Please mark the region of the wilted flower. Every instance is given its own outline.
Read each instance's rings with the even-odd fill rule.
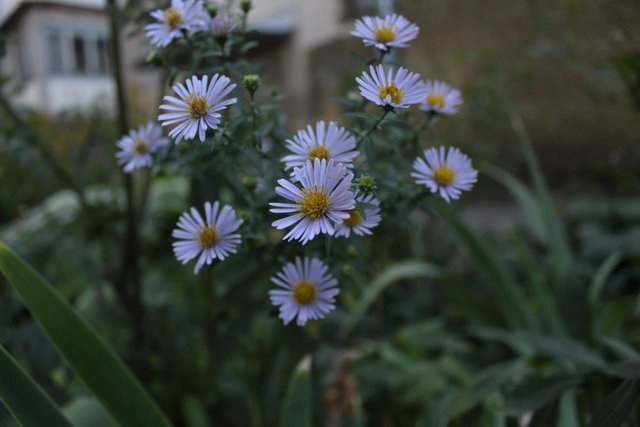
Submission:
[[[401,67],[395,73],[393,67],[386,70],[382,65],[370,66],[369,74],[366,71],[356,80],[359,85],[360,93],[366,98],[380,106],[398,108],[406,108],[412,104],[417,104],[423,102],[427,94],[426,85],[420,80],[420,76],[416,73],[412,73]]]
[[[273,305],[280,306],[280,317],[285,325],[289,323],[297,316],[297,326],[304,326],[309,319],[320,319],[325,317],[327,313],[335,309],[335,297],[339,292],[337,280],[328,272],[328,267],[318,259],[305,257],[303,261],[297,256],[295,263],[288,263],[270,280],[282,289],[269,290],[269,294]]]
[[[377,17],[366,16],[355,21],[355,30],[350,34],[363,39],[363,43],[367,46],[373,46],[382,51],[386,51],[393,47],[401,48],[409,46],[408,42],[416,38],[420,28],[400,15],[394,14],[388,15],[383,18]]]
[[[201,29],[204,23],[204,19],[207,15],[202,0],[172,0],[171,6],[164,10],[158,9],[149,14],[159,22],[149,24],[144,27],[152,45],[163,47],[169,45],[174,39],[183,37],[183,31],[191,32]]]
[[[357,235],[368,235],[372,234],[371,229],[377,227],[381,221],[380,210],[380,201],[371,194],[365,195],[356,193],[355,200],[362,210],[355,209],[348,211],[349,217],[336,226],[335,237],[341,237],[339,236],[349,237],[352,231]]]
[[[313,162],[316,159],[332,159],[337,163],[342,163],[348,170],[353,168],[353,160],[360,152],[355,151],[356,145],[356,140],[347,130],[339,126],[334,122],[329,122],[328,127],[323,120],[316,123],[315,129],[309,124],[306,129],[299,130],[292,140],[287,140],[287,149],[295,154],[286,155],[282,160],[285,164],[285,170],[303,166],[309,160]]]
[[[209,202],[205,202],[205,218],[203,219],[199,212],[193,207],[181,216],[172,234],[179,241],[173,242],[173,249],[177,259],[184,264],[199,256],[194,271],[196,275],[205,263],[209,266],[214,259],[224,260],[230,254],[236,253],[236,247],[241,241],[240,234],[234,233],[244,221],[236,218],[236,212],[229,206],[225,204],[220,211],[220,204],[217,200],[212,206]]]
[[[313,163],[308,159],[303,167],[294,169],[295,179],[301,183],[302,189],[285,179],[278,180],[277,194],[294,203],[269,203],[273,207],[270,212],[290,215],[271,224],[278,229],[282,229],[294,226],[284,238],[289,241],[293,239],[298,240],[305,244],[320,233],[334,235],[334,225],[350,217],[347,211],[355,208],[354,194],[349,190],[354,176],[350,173],[346,173],[346,169],[343,165],[334,163],[334,161],[316,158]]]
[[[421,110],[450,115],[458,112],[458,107],[463,103],[460,91],[443,82],[435,80],[435,81],[426,81],[427,94],[420,107]]]
[[[169,139],[162,136],[162,127],[150,122],[148,124],[141,126],[136,130],[131,130],[129,134],[123,137],[116,143],[120,150],[116,155],[118,163],[124,165],[123,171],[126,173],[145,167],[150,167],[153,163],[153,159],[152,154],[159,148],[169,143]]]
[[[186,81],[186,87],[181,82],[173,86],[173,90],[179,95],[180,99],[173,96],[165,96],[164,100],[168,102],[158,108],[172,112],[159,115],[158,119],[162,122],[162,126],[176,125],[169,133],[169,136],[176,139],[176,143],[184,139],[194,139],[197,132],[200,140],[204,141],[207,128],[217,129],[221,115],[217,112],[237,102],[237,98],[222,99],[236,87],[227,76],[215,74],[209,83],[209,77],[205,75],[200,79],[194,76]]]
[[[416,179],[416,183],[422,184],[426,187],[433,193],[438,193],[448,202],[452,199],[458,199],[462,191],[469,191],[477,180],[478,172],[472,166],[471,160],[456,148],[450,147],[447,152],[444,146],[438,148],[431,148],[424,151],[424,158],[418,157],[413,164],[414,172],[410,175]]]

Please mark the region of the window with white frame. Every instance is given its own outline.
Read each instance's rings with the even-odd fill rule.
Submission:
[[[46,44],[48,52],[48,73],[56,75],[69,74],[92,75],[99,75],[108,73],[110,68],[109,61],[109,43],[107,37],[103,34],[77,31],[73,32],[62,30],[49,30],[46,34]]]

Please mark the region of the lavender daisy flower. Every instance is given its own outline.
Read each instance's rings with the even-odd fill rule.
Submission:
[[[332,159],[337,163],[342,163],[348,170],[353,168],[352,160],[360,153],[354,150],[356,146],[356,139],[345,129],[339,126],[334,122],[329,122],[328,127],[326,126],[324,121],[317,122],[315,132],[311,124],[305,129],[298,131],[292,140],[287,140],[287,149],[295,154],[285,156],[282,160],[285,164],[285,170],[304,166],[308,159],[313,162],[316,159],[323,159],[327,160]]]
[[[435,81],[426,81],[427,95],[423,101],[419,108],[424,111],[432,112],[442,114],[451,115],[457,113],[460,105],[463,103],[460,91],[443,82],[435,80]]]
[[[136,130],[131,130],[129,134],[123,137],[116,143],[120,150],[116,155],[118,164],[124,165],[123,169],[126,174],[138,169],[152,166],[153,162],[152,154],[159,148],[169,143],[169,139],[162,136],[162,127],[150,122],[148,124],[141,126]]]
[[[353,174],[347,172],[344,166],[333,161],[316,158],[313,163],[308,160],[303,167],[294,169],[295,180],[301,183],[301,189],[288,180],[284,179],[277,180],[279,185],[275,190],[277,194],[294,203],[269,203],[272,207],[271,212],[281,214],[290,214],[286,217],[275,221],[271,224],[279,230],[294,226],[284,237],[285,241],[298,240],[305,244],[317,235],[322,233],[331,235],[335,232],[332,223],[339,223],[350,217],[347,212],[355,207],[354,195],[349,189],[353,179]]]
[[[309,319],[322,319],[330,312],[335,309],[335,297],[339,292],[337,280],[328,272],[328,267],[318,259],[305,257],[303,261],[297,256],[295,263],[288,263],[270,280],[282,289],[269,290],[269,295],[273,305],[280,306],[280,317],[285,325],[289,324],[297,315],[297,326],[304,326]]]
[[[367,46],[373,46],[382,51],[386,51],[394,47],[399,48],[403,48],[409,46],[409,41],[413,40],[417,37],[419,30],[418,26],[412,23],[402,16],[397,14],[388,15],[383,18],[377,17],[366,16],[355,21],[355,30],[350,34],[363,39],[363,43]]]
[[[381,221],[380,210],[380,201],[371,194],[367,195],[356,193],[355,198],[356,202],[361,206],[361,210],[355,209],[348,211],[349,217],[336,226],[335,237],[343,236],[348,238],[352,232],[360,236],[373,234],[371,229],[377,227]]]
[[[217,130],[221,115],[217,112],[237,102],[237,98],[223,99],[237,86],[227,77],[216,73],[209,82],[209,77],[205,75],[200,79],[194,75],[186,81],[186,87],[181,83],[174,85],[173,90],[179,95],[180,99],[173,96],[165,96],[164,100],[168,102],[158,108],[172,112],[159,115],[158,119],[163,122],[161,126],[176,125],[169,133],[169,137],[176,138],[176,143],[180,142],[183,138],[188,140],[194,139],[197,132],[200,140],[204,141],[207,128]]]
[[[224,260],[228,256],[237,252],[236,247],[241,241],[240,234],[234,233],[244,221],[237,218],[236,213],[230,206],[224,205],[220,210],[220,204],[217,200],[213,205],[207,201],[204,206],[205,210],[205,218],[192,206],[189,212],[185,212],[180,218],[171,236],[179,240],[173,243],[173,249],[177,259],[184,264],[199,256],[198,260],[195,266],[194,273],[198,273],[205,263],[209,266],[214,259]]]
[[[398,108],[406,108],[412,104],[417,104],[423,102],[426,97],[427,93],[426,85],[420,79],[419,74],[410,72],[404,68],[399,68],[395,73],[393,67],[386,70],[382,65],[370,66],[369,74],[365,71],[359,78],[356,78],[361,95],[380,106]]]
[[[237,23],[232,19],[230,15],[226,14],[219,14],[209,19],[208,24],[208,29],[214,37],[218,38],[222,38],[227,36],[237,27]]]
[[[472,166],[471,160],[457,148],[451,147],[446,151],[444,146],[438,148],[431,148],[424,151],[424,157],[426,161],[422,157],[417,157],[413,165],[414,172],[410,175],[416,179],[416,183],[425,185],[432,193],[437,193],[448,202],[452,199],[458,199],[462,191],[470,191],[477,179],[478,172]]]
[[[202,27],[204,23],[203,18],[207,15],[202,0],[172,0],[170,8],[162,10],[155,10],[149,14],[159,22],[152,23],[145,26],[145,30],[150,41],[154,46],[161,47],[167,46],[175,39],[183,37],[183,31],[191,32],[196,31]]]

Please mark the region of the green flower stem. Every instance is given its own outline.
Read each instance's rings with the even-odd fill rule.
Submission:
[[[365,133],[358,137],[357,144],[358,145],[364,140],[369,137],[369,136],[373,131],[377,129],[380,124],[386,116],[391,110],[386,108],[385,107],[383,113],[377,120]]]
[[[124,174],[124,183],[126,194],[126,232],[122,243],[123,247],[119,278],[113,283],[114,289],[128,312],[133,326],[134,334],[130,345],[138,347],[143,340],[144,334],[143,328],[144,308],[142,303],[139,261],[139,237],[134,192],[132,177],[128,174]],[[111,41],[111,56],[113,67],[113,76],[115,81],[118,112],[117,120],[120,134],[124,135],[129,132],[128,107],[125,94],[125,85],[122,70],[122,60],[120,45],[120,26],[118,21],[119,13],[117,9],[116,0],[107,0],[107,7],[109,14],[109,22]]]

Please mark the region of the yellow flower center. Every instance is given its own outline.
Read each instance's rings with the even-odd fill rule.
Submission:
[[[192,118],[197,119],[204,117],[207,113],[209,109],[209,104],[206,98],[199,94],[193,93],[188,96],[186,100],[188,110]]]
[[[377,28],[374,33],[375,35],[376,40],[381,43],[388,43],[394,41],[396,38],[396,34],[393,28],[385,27],[380,27],[382,28]]]
[[[430,94],[429,96],[428,94],[426,101],[429,106],[432,107],[442,108],[445,107],[445,100],[444,96],[437,94]]]
[[[305,190],[303,200],[300,206],[302,213],[307,217],[313,219],[319,218],[325,214],[329,207],[329,196],[319,191],[313,190]]]
[[[391,102],[395,104],[400,104],[403,99],[403,93],[402,89],[401,89],[396,86],[393,80],[390,85],[386,85],[380,88],[379,93],[381,99],[384,100],[387,96],[391,96]]]
[[[328,160],[332,157],[331,156],[329,151],[325,145],[318,145],[308,150],[308,158],[313,162],[316,158],[322,160],[322,159],[327,160]]]
[[[138,139],[134,141],[133,150],[135,154],[140,155],[146,154],[149,150],[149,145],[147,141],[140,139]]]
[[[200,229],[197,235],[198,242],[202,248],[209,248],[213,246],[218,242],[219,238],[219,234],[215,226],[211,225],[212,226],[207,226]]]
[[[439,185],[444,187],[448,186],[452,183],[455,178],[455,174],[452,170],[445,166],[441,166],[433,171],[434,181]]]
[[[345,219],[343,222],[345,225],[351,228],[361,224],[363,220],[362,216],[358,210],[351,210],[346,212],[350,214],[349,218]]]
[[[173,7],[170,7],[163,11],[164,21],[166,25],[172,29],[176,28],[184,22],[182,15]]]
[[[315,301],[316,297],[316,288],[314,284],[304,278],[293,286],[293,296],[296,302],[301,305],[310,305]]]

